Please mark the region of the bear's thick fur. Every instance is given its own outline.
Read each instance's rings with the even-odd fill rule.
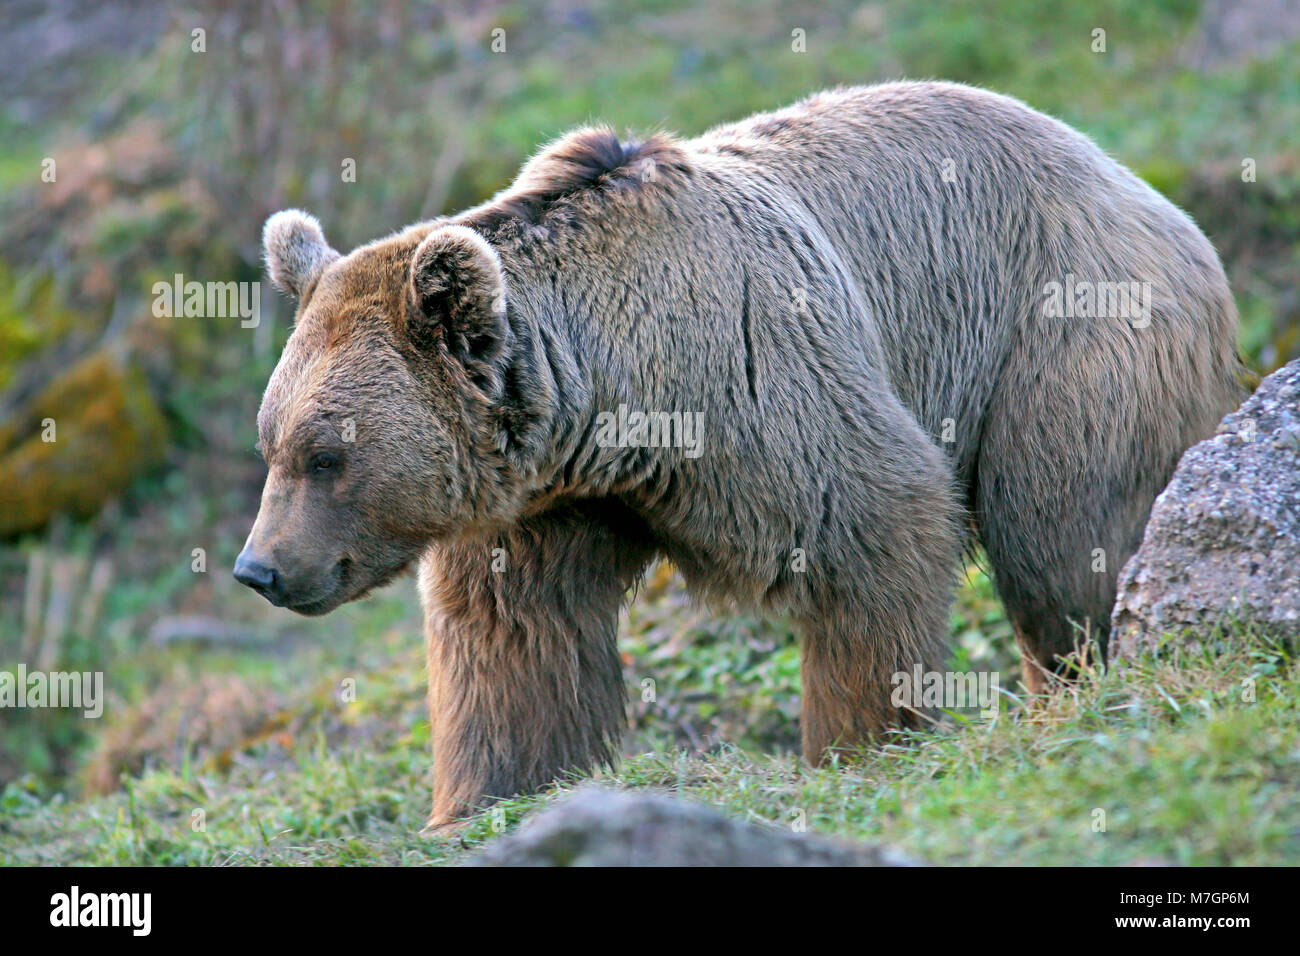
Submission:
[[[946,83],[900,83],[836,91],[684,141],[661,134],[626,143],[604,128],[581,128],[538,153],[509,188],[476,209],[407,229],[340,257],[308,215],[289,210],[268,220],[264,237],[271,278],[299,300],[297,323],[258,415],[269,480],[236,575],[278,603],[314,615],[360,596],[418,559],[426,616],[435,762],[433,823],[615,758],[626,717],[615,625],[620,604],[652,559],[669,557],[699,596],[793,615],[803,626],[803,744],[809,760],[921,719],[890,704],[892,673],[943,667],[952,583],[971,529],[985,549],[1025,656],[1050,671],[1077,642],[1080,624],[1104,640],[1118,572],[1138,544],[1150,506],[1184,451],[1239,402],[1235,309],[1214,249],[1187,216],[1073,130],[1006,97]],[[612,433],[608,422],[639,413],[696,416],[698,447],[667,434]]]

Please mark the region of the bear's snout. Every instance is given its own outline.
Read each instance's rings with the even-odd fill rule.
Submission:
[[[284,579],[282,575],[253,556],[249,555],[246,550],[237,557],[233,572],[236,580],[261,594],[275,606],[284,606],[285,599]]]

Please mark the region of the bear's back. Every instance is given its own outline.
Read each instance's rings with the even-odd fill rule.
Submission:
[[[759,185],[790,197],[782,216],[799,206],[824,233],[852,276],[873,334],[878,336],[894,390],[933,436],[951,418],[960,440],[948,447],[962,469],[974,452],[980,416],[1009,351],[1042,320],[1044,288],[1071,275],[1102,281],[1150,280],[1176,298],[1200,297],[1210,308],[1228,296],[1214,249],[1189,218],[1082,134],[1012,98],[956,83],[901,82],[820,92],[788,108],[719,127],[683,145],[692,162],[742,194]]]

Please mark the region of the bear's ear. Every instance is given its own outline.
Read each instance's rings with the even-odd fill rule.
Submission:
[[[340,254],[330,247],[326,241],[318,221],[311,215],[296,209],[277,212],[267,219],[263,231],[264,254],[271,280],[282,292],[300,299],[304,292],[326,267],[339,258]]]
[[[508,344],[509,328],[507,324],[505,279],[497,252],[477,233],[463,226],[444,226],[434,230],[417,246],[411,262],[409,289],[411,318],[407,329],[414,342],[428,344],[440,333],[452,356],[474,374],[484,372],[498,362]]]

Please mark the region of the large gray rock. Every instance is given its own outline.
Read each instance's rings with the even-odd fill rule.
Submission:
[[[1169,485],[1155,501],[1141,547],[1121,572],[1112,622],[1111,649],[1121,658],[1158,642],[1168,633],[1185,638],[1188,627],[1200,632],[1226,620],[1248,618],[1283,636],[1300,635],[1300,363],[1298,359],[1269,376],[1239,410],[1225,417],[1214,436],[1186,451]]]
[[[656,794],[628,793],[592,788],[574,794],[526,822],[516,833],[502,837],[469,861],[470,865],[489,866],[908,866],[917,864],[892,850],[867,844],[850,843],[734,820],[703,804]]]

